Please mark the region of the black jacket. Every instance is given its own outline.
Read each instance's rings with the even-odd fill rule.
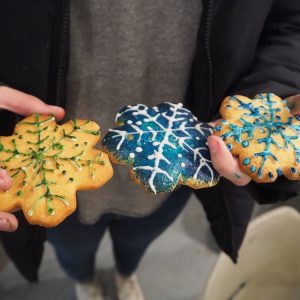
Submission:
[[[204,0],[204,10],[199,30],[198,42],[189,85],[187,90],[186,103],[195,115],[202,121],[209,121],[218,117],[218,109],[223,98],[228,95],[237,93],[252,96],[259,92],[273,92],[283,97],[300,93],[300,0]],[[49,103],[64,105],[65,81],[67,74],[69,35],[69,0],[2,0],[1,4],[0,17],[0,81],[15,88],[34,95]],[[271,203],[285,200],[298,194],[299,182],[294,182],[281,178],[272,184],[256,184],[252,182],[245,187],[239,187],[222,178],[216,187],[194,191],[204,206],[213,232],[220,247],[235,260],[252,212],[254,200],[260,203]],[[33,260],[33,269],[23,264],[19,254],[9,249],[16,249],[18,241],[25,242],[23,228],[27,228],[28,237],[27,242],[31,245],[40,245],[44,238],[43,229],[36,226],[23,226],[14,234],[3,234],[3,242],[20,269],[29,280],[37,279],[35,271],[41,257],[41,247],[37,246],[34,254],[38,258]],[[15,115],[1,112],[1,135],[10,131],[15,121]],[[18,235],[24,237],[19,240]],[[30,252],[28,258],[33,257]]]

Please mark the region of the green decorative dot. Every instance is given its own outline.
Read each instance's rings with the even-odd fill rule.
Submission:
[[[18,196],[22,196],[23,195],[22,191],[19,191],[15,194]]]
[[[69,181],[72,182],[74,181],[74,178],[70,177],[72,178],[69,178]]]
[[[55,211],[53,208],[48,208],[48,211],[49,215],[53,215]]]
[[[63,170],[62,173],[64,175],[68,174],[67,173],[66,170]]]

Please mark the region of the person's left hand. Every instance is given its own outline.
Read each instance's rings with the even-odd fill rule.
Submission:
[[[235,185],[242,186],[246,185],[252,180],[249,176],[241,171],[239,167],[238,159],[231,154],[224,142],[220,137],[212,135],[208,137],[208,145],[210,152],[213,166],[219,174],[235,184]],[[300,115],[300,94],[298,94],[287,98],[288,104],[287,104],[290,109],[292,114],[296,115]],[[214,126],[214,122],[211,123],[211,125]]]

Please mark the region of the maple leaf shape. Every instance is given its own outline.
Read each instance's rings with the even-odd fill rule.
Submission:
[[[259,94],[252,99],[242,96],[234,96],[225,98],[221,106],[220,110],[223,120],[219,121],[216,125],[214,134],[219,136],[226,142],[228,147],[232,154],[239,157],[239,164],[241,169],[257,182],[274,182],[278,176],[283,175],[290,179],[294,180],[300,178],[300,140],[299,136],[300,130],[300,124],[298,117],[294,117],[287,106],[286,101],[271,93]]]
[[[155,193],[172,191],[179,184],[187,185],[194,188],[201,188],[215,185],[218,181],[218,175],[212,166],[209,152],[206,144],[207,136],[212,133],[212,129],[209,125],[198,122],[196,117],[188,110],[182,107],[182,104],[163,103],[153,108],[140,104],[123,108],[116,116],[116,123],[120,126],[109,130],[102,143],[104,150],[109,154],[111,159],[116,163],[132,165],[131,176],[147,190]]]
[[[112,175],[112,168],[106,154],[91,147],[96,144],[100,137],[99,127],[95,122],[82,120],[73,120],[66,123],[61,126],[57,125],[53,116],[35,114],[26,118],[17,124],[12,136],[0,137],[0,167],[7,170],[13,180],[12,188],[5,192],[0,192],[0,211],[11,211],[22,208],[26,219],[32,224],[37,224],[49,227],[55,226],[76,209],[76,191],[81,190],[98,188],[110,179]]]

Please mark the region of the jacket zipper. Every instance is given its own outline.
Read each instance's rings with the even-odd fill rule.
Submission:
[[[62,27],[61,42],[60,47],[58,64],[57,71],[56,81],[55,98],[56,104],[62,106],[64,103],[63,99],[62,99],[65,92],[65,73],[67,68],[67,64],[68,42],[69,29],[70,13],[70,2],[71,1],[67,0],[65,2],[65,6]]]
[[[213,106],[213,65],[211,52],[210,45],[211,33],[211,29],[212,17],[214,0],[207,0],[207,10],[205,26],[205,34],[204,39],[206,56],[208,69],[208,96],[209,100],[208,111],[209,120],[211,120],[213,114],[212,110]]]

